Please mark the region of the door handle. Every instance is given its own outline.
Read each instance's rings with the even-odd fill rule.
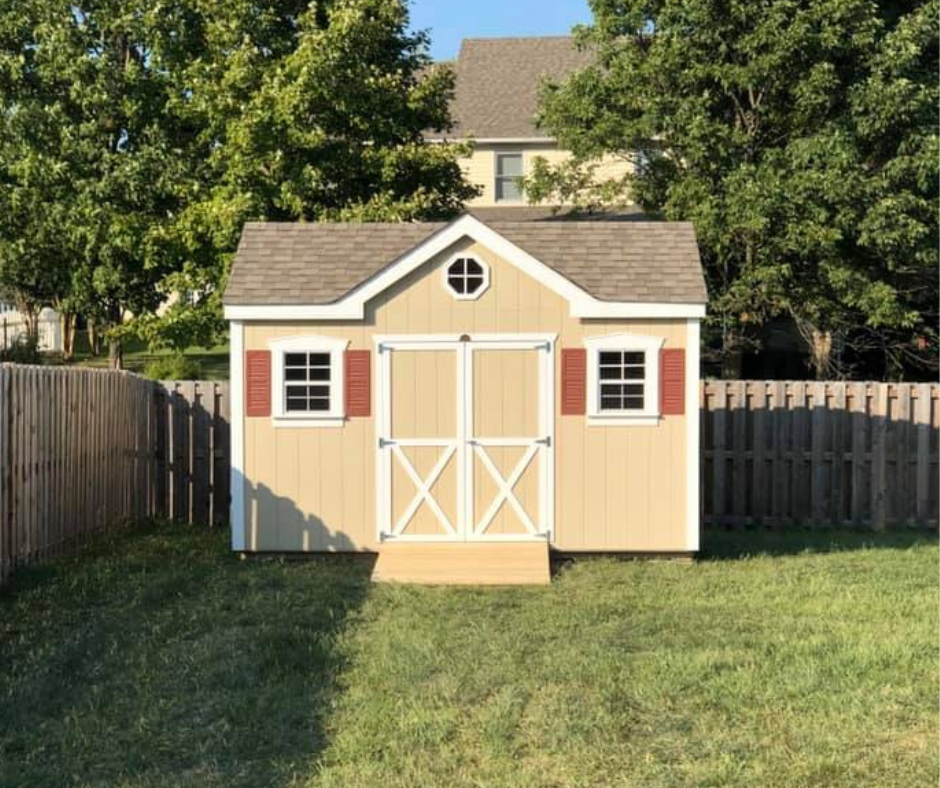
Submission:
[[[551,436],[547,436],[536,440],[535,439],[535,443],[543,445],[550,447],[551,445]]]

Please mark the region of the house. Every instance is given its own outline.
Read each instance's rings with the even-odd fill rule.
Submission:
[[[693,229],[689,224],[623,220],[517,219],[482,219],[469,212],[447,223],[389,224],[249,223],[244,230],[223,301],[231,329],[232,439],[232,547],[244,552],[380,552],[376,572],[387,578],[454,580],[470,561],[481,570],[466,576],[468,582],[498,582],[547,577],[549,548],[566,553],[603,551],[688,555],[699,549],[698,418],[699,325],[705,311],[706,293]]]
[[[591,63],[591,53],[577,48],[571,36],[548,37],[464,39],[453,67],[456,79],[454,99],[450,107],[455,126],[445,134],[429,135],[432,140],[473,141],[473,153],[462,162],[468,180],[481,189],[480,195],[469,203],[471,208],[525,206],[525,196],[519,184],[519,176],[530,175],[534,158],[541,157],[552,164],[559,164],[570,156],[570,152],[559,147],[557,141],[535,125],[539,86],[543,80],[561,81],[572,72]],[[595,175],[600,179],[621,177],[632,170],[632,162],[609,157],[598,163]]]

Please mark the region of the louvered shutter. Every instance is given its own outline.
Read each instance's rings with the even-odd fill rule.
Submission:
[[[245,393],[246,413],[247,417],[267,417],[271,415],[271,352],[267,350],[250,350],[245,352]]]
[[[660,411],[663,416],[684,414],[685,406],[685,349],[661,349],[660,354]]]
[[[369,350],[347,350],[345,354],[345,415],[350,418],[357,417],[367,417],[371,415],[371,355]]]
[[[584,415],[586,406],[586,389],[587,351],[583,348],[562,348],[561,353],[561,415]]]

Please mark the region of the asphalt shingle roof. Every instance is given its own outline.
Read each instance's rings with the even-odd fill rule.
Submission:
[[[474,138],[543,138],[548,136],[547,132],[537,129],[534,122],[539,85],[542,79],[560,80],[578,68],[587,65],[591,60],[589,52],[576,49],[572,37],[533,37],[529,38],[508,38],[464,39],[454,67],[456,76],[455,96],[450,108],[456,125],[445,136],[452,139]]]
[[[491,228],[598,299],[612,301],[686,303],[705,303],[707,298],[694,231],[690,223],[636,220],[632,215],[605,220],[483,220]],[[433,233],[445,227],[447,223],[270,223],[246,223],[223,300],[228,305],[313,305],[333,303],[389,265]]]

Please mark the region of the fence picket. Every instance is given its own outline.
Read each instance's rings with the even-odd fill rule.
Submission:
[[[223,524],[228,518],[230,423],[228,383],[201,381],[159,384],[133,375],[96,370],[0,365],[0,583],[19,565],[61,554],[93,532],[124,520],[171,516],[185,522]],[[923,528],[937,528],[940,493],[937,487],[940,386],[932,384],[706,381],[701,388],[703,508],[704,523],[712,525],[815,523],[883,529],[888,524],[914,523]]]

